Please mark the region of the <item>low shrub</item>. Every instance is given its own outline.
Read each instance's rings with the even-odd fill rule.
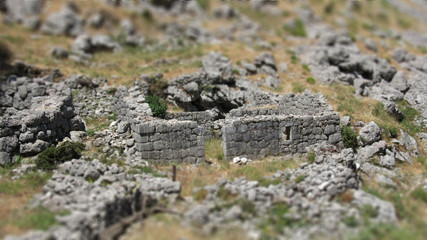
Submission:
[[[147,96],[145,100],[149,105],[152,112],[153,116],[161,118],[164,118],[166,114],[167,106],[166,102],[162,99],[157,96],[156,96],[150,95],[152,96]]]
[[[56,147],[53,146],[46,149],[46,150],[39,154],[35,162],[38,169],[46,170],[47,171],[55,169],[56,165],[72,159],[78,158],[82,155],[79,153],[84,149],[84,145],[81,143],[70,142],[68,141],[61,144]]]
[[[351,127],[347,126],[343,126],[342,131],[342,135],[345,149],[346,148],[348,148],[357,149],[359,145],[358,146],[357,136],[358,136],[357,134]]]

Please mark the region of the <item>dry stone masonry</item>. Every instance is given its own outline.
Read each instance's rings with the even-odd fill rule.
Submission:
[[[172,162],[177,163],[200,163],[204,162],[205,151],[204,144],[203,128],[199,127],[195,121],[180,121],[172,120],[168,121],[164,120],[153,121],[133,124],[131,128],[132,130],[132,135],[135,140],[135,145],[136,151],[140,153],[145,159],[159,163],[168,163]]]
[[[334,112],[321,95],[313,95],[308,92],[296,96],[290,95],[285,96],[276,107],[249,109],[237,109],[232,111],[229,118],[226,119],[222,132],[223,140],[224,152],[226,159],[230,160],[234,157],[239,156],[243,156],[251,158],[257,158],[272,155],[307,152],[306,148],[317,143],[326,142],[342,147],[343,145],[341,134],[340,119],[338,114]]]
[[[77,130],[84,130],[84,124],[78,116],[75,116],[74,108],[70,89],[62,83],[53,83],[49,77],[32,79],[24,77],[20,78],[10,77],[6,82],[1,82],[0,89],[0,111],[2,116],[0,120],[0,166],[12,162],[14,155],[20,155],[27,156],[39,153],[68,135],[70,131]]]

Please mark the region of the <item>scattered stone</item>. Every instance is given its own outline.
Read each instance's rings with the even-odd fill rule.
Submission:
[[[400,129],[400,136],[401,136],[400,140],[402,143],[402,144],[412,156],[418,156],[419,154],[418,144],[414,138],[406,132],[404,130]]]
[[[381,140],[381,130],[377,124],[375,122],[371,121],[360,129],[359,134],[362,140],[362,141],[365,145],[369,145],[380,140]]]

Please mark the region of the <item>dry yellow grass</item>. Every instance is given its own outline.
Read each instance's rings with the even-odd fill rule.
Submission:
[[[139,224],[133,226],[131,231],[122,239],[125,240],[137,240],[141,239],[154,240],[185,239],[192,240],[205,240],[203,239],[216,240],[226,239],[233,240],[242,240],[247,238],[242,230],[238,228],[233,228],[222,230],[211,235],[203,234],[200,229],[195,229],[186,227],[180,224],[180,219],[174,216],[165,214],[160,214],[158,215],[152,216],[145,220]]]

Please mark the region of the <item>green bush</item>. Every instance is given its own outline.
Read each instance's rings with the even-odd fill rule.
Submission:
[[[56,147],[53,146],[46,149],[46,150],[39,154],[35,162],[38,169],[46,170],[46,171],[55,169],[56,165],[72,159],[78,158],[81,156],[80,152],[84,149],[84,145],[81,143],[70,142],[68,141],[61,144]]]
[[[161,118],[164,118],[166,114],[167,106],[166,101],[156,96],[147,96],[146,99],[146,101],[149,105],[152,112],[153,116]]]
[[[357,136],[358,136],[351,127],[347,126],[343,126],[342,131],[342,135],[345,149],[346,148],[358,149],[358,145]]]
[[[307,83],[314,85],[316,81],[313,77],[309,77],[306,79]]]
[[[303,21],[300,19],[296,19],[293,25],[286,25],[284,26],[284,30],[291,34],[291,35],[301,37],[306,37],[307,34],[306,33],[305,27]]]

